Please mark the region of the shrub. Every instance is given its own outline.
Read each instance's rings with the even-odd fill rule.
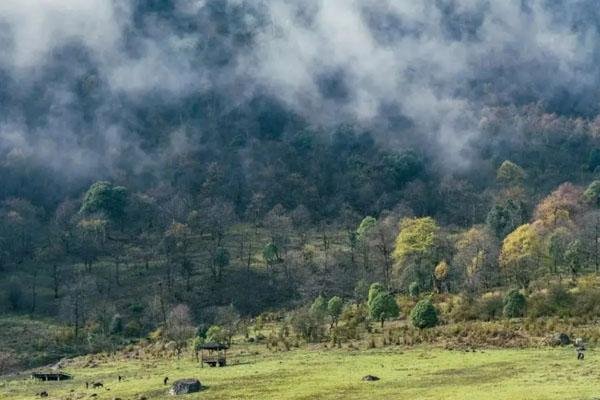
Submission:
[[[237,332],[241,322],[241,318],[239,314],[233,305],[226,307],[221,307],[217,308],[217,314],[215,320],[215,324],[221,327],[227,339],[227,343],[231,343],[233,337]]]
[[[290,323],[297,335],[309,342],[318,342],[322,340],[324,333],[321,320],[315,316],[313,312],[304,308],[293,312],[290,318]]]
[[[333,296],[327,304],[327,310],[328,314],[331,319],[331,327],[336,326],[343,309],[344,303],[342,299],[337,296]]]
[[[192,344],[191,345],[193,350],[197,357],[199,351],[200,353],[201,349],[200,347],[205,343],[205,339],[204,338],[199,336],[195,336],[192,340]]]
[[[58,328],[54,331],[53,339],[58,345],[62,346],[66,346],[70,345],[75,341],[74,330],[66,327]]]
[[[503,313],[505,317],[510,318],[522,317],[525,313],[526,307],[526,299],[524,295],[520,293],[517,289],[512,289],[514,290],[509,291],[504,300],[504,304]]]
[[[386,292],[385,288],[379,283],[374,283],[370,286],[368,294],[368,303],[370,307],[371,302],[381,293]]]
[[[341,336],[347,339],[358,339],[360,332],[366,330],[368,325],[368,310],[364,304],[359,305],[353,304],[355,305],[349,305],[345,307],[339,320],[343,323],[344,330]]]
[[[425,299],[418,302],[412,310],[410,315],[412,323],[414,326],[420,329],[428,328],[437,325],[438,319],[437,311],[429,299]]]
[[[410,296],[414,298],[418,297],[420,293],[420,288],[418,282],[413,282],[411,283],[410,284],[408,290]]]
[[[572,301],[573,296],[565,290],[566,299],[563,299],[564,303],[564,307],[570,307],[567,309],[577,316],[582,317],[598,318],[597,317],[600,313],[600,291],[596,288],[590,287],[581,289],[575,296],[576,301]]]
[[[121,315],[117,313],[113,317],[110,323],[109,330],[110,334],[113,335],[117,335],[122,333],[123,331],[123,319]]]
[[[475,309],[476,318],[482,320],[489,321],[501,317],[503,313],[503,309],[504,303],[502,296],[500,294],[490,293],[486,293],[476,302]]]
[[[555,310],[553,306],[548,302],[548,294],[543,292],[539,291],[532,293],[529,297],[527,307],[527,316],[529,317],[536,318],[548,316],[553,316]]]
[[[227,339],[227,334],[220,326],[214,325],[207,330],[206,335],[206,341],[209,342],[224,343]]]
[[[127,323],[124,329],[124,334],[128,337],[137,337],[141,336],[142,328],[139,322],[135,321],[130,321],[132,322]]]
[[[400,309],[400,313],[403,315],[409,315],[412,309],[416,303],[414,299],[409,296],[400,296],[397,298],[397,302]]]
[[[9,306],[12,311],[16,311],[20,309],[22,305],[24,296],[23,289],[21,283],[17,280],[13,278],[9,283],[7,294],[7,301]]]
[[[160,340],[164,337],[164,333],[163,329],[160,327],[149,333],[148,338],[151,340],[149,341],[155,342]]]
[[[315,299],[310,308],[310,311],[313,316],[318,319],[322,321],[325,317],[327,314],[328,303],[327,302],[323,296],[320,296]]]
[[[527,301],[527,316],[534,317],[552,316],[569,317],[574,311],[576,312],[582,310],[582,304],[585,304],[585,300],[583,303],[577,301],[578,307],[573,307],[574,300],[574,296],[568,292],[564,286],[560,285],[554,285],[545,292],[538,292],[531,295]]]
[[[384,322],[387,319],[397,317],[399,314],[399,308],[394,297],[390,294],[386,292],[381,292],[369,303],[369,311],[372,319],[380,321],[383,328]]]

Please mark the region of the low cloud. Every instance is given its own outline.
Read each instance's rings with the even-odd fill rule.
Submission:
[[[137,124],[134,107],[167,103],[185,104],[188,98],[212,92],[229,99],[221,106],[235,108],[257,95],[272,97],[316,126],[329,127],[351,122],[372,131],[393,146],[420,145],[439,155],[439,159],[458,168],[470,165],[464,151],[471,139],[478,136],[482,109],[490,105],[540,103],[559,113],[593,116],[599,111],[598,31],[595,22],[596,4],[591,0],[563,1],[531,0],[427,0],[421,1],[361,0],[308,0],[300,2],[285,0],[176,0],[144,3],[101,0],[5,0],[0,3],[0,42],[5,50],[0,56],[0,74],[8,83],[0,87],[0,105],[10,112],[0,118],[0,153],[61,160],[55,169],[92,175],[117,168],[126,157],[140,167],[157,165],[156,157],[132,127]],[[168,151],[180,151],[196,146],[193,136],[181,134],[185,121],[162,131]],[[81,104],[82,90],[90,104]]]

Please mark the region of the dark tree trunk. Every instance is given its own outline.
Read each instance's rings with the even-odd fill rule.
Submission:
[[[115,280],[117,285],[119,286],[121,285],[120,278],[120,263],[121,262],[117,261],[115,263]]]
[[[53,264],[53,285],[54,295],[54,299],[58,299],[59,285],[59,275],[58,268],[57,264]]]
[[[75,298],[74,311],[74,330],[75,338],[79,338],[79,302],[78,297]]]
[[[34,271],[32,282],[32,290],[31,297],[32,295],[31,310],[31,314],[34,314],[36,310],[37,296],[37,271]]]

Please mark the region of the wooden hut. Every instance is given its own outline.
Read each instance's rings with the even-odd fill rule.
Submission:
[[[201,366],[203,367],[205,363],[211,367],[215,367],[217,366],[222,367],[226,366],[226,359],[228,346],[224,344],[218,343],[206,343],[198,347],[201,351]]]

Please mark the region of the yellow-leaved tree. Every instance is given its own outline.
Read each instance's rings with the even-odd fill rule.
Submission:
[[[478,288],[492,286],[495,282],[498,275],[498,263],[499,243],[495,235],[488,229],[484,226],[475,226],[464,232],[459,236],[456,245],[456,252],[452,261],[452,265],[460,269],[466,278],[465,283],[470,289],[474,290]]]
[[[435,266],[439,260],[439,253],[441,241],[440,228],[432,217],[423,217],[421,218],[404,218],[400,223],[400,231],[396,239],[393,254],[392,254],[395,261],[395,272],[403,283],[409,283],[416,282],[420,289],[430,289],[432,285],[432,279]]]
[[[438,292],[443,291],[447,291],[447,280],[449,272],[449,268],[448,264],[445,260],[441,260],[436,266],[434,270],[435,284],[436,288]]]
[[[500,265],[509,277],[513,278],[518,285],[524,288],[528,286],[533,275],[539,267],[542,255],[542,247],[539,235],[534,225],[530,224],[524,224],[511,233],[504,239],[500,256]]]
[[[576,186],[568,182],[562,184],[555,190],[538,204],[535,210],[535,218],[542,223],[543,227],[549,229],[554,229],[560,226],[572,226],[572,222],[573,216],[582,209],[582,197],[583,192],[582,188]]]

